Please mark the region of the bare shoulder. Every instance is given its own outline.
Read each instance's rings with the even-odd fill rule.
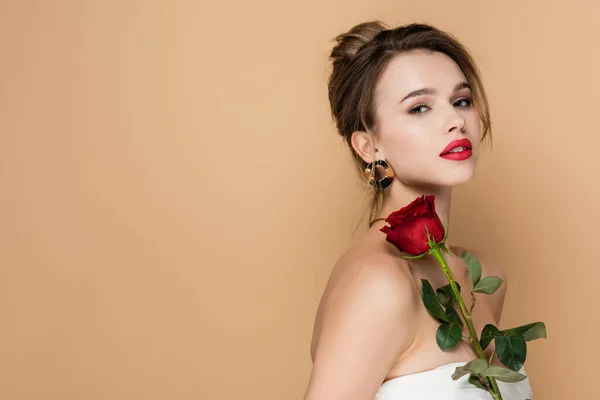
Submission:
[[[370,285],[380,286],[379,289],[394,291],[401,297],[393,296],[396,300],[405,296],[410,299],[411,288],[418,290],[412,278],[408,264],[405,260],[394,255],[388,251],[387,243],[366,242],[356,244],[350,248],[337,260],[327,284],[326,293],[329,301],[335,301],[337,295]]]
[[[479,251],[462,247],[452,247],[452,250],[458,257],[462,251],[467,251],[475,256],[480,261],[482,268],[482,277],[495,276],[501,278],[503,282],[499,289],[491,295],[486,295],[486,298],[489,298],[490,307],[494,315],[495,321],[499,324],[501,316],[507,289],[507,280],[505,272],[495,260]]]
[[[349,400],[373,398],[397,357],[407,349],[415,338],[416,329],[414,322],[418,307],[419,293],[405,261],[385,252],[385,248],[365,243],[351,247],[335,264],[319,305],[312,348],[313,368],[304,400],[340,398]]]

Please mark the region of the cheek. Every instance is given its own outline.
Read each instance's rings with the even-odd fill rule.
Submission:
[[[472,135],[478,139],[476,140],[479,140],[482,134],[482,129],[483,125],[480,119],[478,114],[474,111],[473,112],[469,114],[466,118],[466,122],[468,131],[472,132]]]
[[[439,130],[435,120],[431,119],[427,120],[423,119],[421,120],[415,120],[405,123],[397,136],[399,142],[401,141],[408,153],[422,153],[425,151],[430,152],[435,150],[436,144],[439,143],[440,138],[433,133]]]
[[[412,123],[414,124],[405,124],[392,132],[390,131],[386,141],[386,152],[389,157],[398,167],[407,168],[418,167],[430,161],[436,150],[439,146],[439,142],[435,142],[435,136],[431,134],[431,127]]]

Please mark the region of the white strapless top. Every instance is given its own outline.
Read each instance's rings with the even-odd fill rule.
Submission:
[[[374,400],[493,400],[492,395],[468,382],[468,374],[455,381],[451,377],[456,367],[465,365],[467,362],[457,362],[444,365],[435,369],[393,378],[383,383],[378,391]],[[511,383],[497,381],[503,400],[524,400],[533,399],[531,387],[528,378],[522,381]],[[527,375],[523,366],[519,373]]]

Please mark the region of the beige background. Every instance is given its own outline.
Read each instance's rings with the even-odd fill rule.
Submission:
[[[346,150],[330,122],[325,83],[330,39],[358,22],[378,18],[392,25],[424,20],[455,33],[476,55],[490,96],[495,132],[494,150],[483,158],[476,180],[454,192],[454,235],[463,244],[489,253],[506,269],[510,283],[502,327],[542,320],[547,324],[550,339],[530,342],[527,366],[537,400],[597,398],[600,393],[595,369],[600,353],[597,346],[599,264],[597,259],[600,192],[598,105],[600,58],[598,51],[600,4],[596,1],[365,1],[361,0],[245,1],[0,1],[0,399],[302,399],[310,372],[309,346],[315,308],[332,265],[350,241],[364,205]]]

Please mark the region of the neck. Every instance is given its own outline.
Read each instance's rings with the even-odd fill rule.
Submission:
[[[389,214],[406,206],[418,197],[425,195],[435,195],[435,209],[444,226],[449,219],[452,188],[439,186],[435,187],[431,186],[406,186],[396,180],[385,190],[381,210],[378,217],[385,219]],[[378,221],[379,225],[383,226],[385,221]],[[450,245],[449,235],[446,244]]]

